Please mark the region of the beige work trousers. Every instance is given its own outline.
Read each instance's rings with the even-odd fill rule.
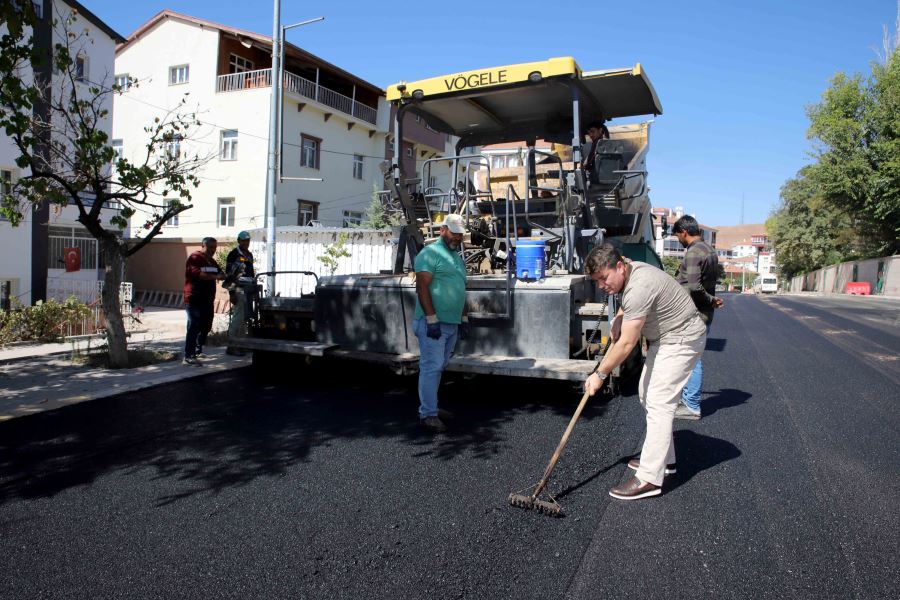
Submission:
[[[676,462],[672,431],[675,411],[682,396],[682,391],[705,346],[706,335],[690,341],[678,340],[652,344],[649,348],[639,383],[639,399],[646,412],[646,434],[640,457],[640,465],[636,475],[641,481],[661,486],[663,482],[665,466]]]

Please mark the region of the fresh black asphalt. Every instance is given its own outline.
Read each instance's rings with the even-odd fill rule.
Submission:
[[[452,380],[441,389],[442,405],[455,413],[450,432],[433,438],[416,428],[414,383],[377,368],[349,362],[280,367],[276,376],[261,378],[246,368],[0,423],[0,598],[635,598],[896,598],[900,532],[897,383],[884,372],[895,363],[874,364],[849,352],[799,318],[807,314],[831,321],[857,340],[874,339],[881,348],[900,350],[900,325],[891,313],[864,320],[837,315],[834,307],[805,298],[730,296],[714,322],[705,356],[704,419],[676,424],[679,473],[667,480],[664,496],[636,502],[613,501],[606,491],[627,476],[626,461],[639,451],[644,417],[633,393],[590,403],[549,486],[568,516],[555,519],[507,506],[507,495],[537,482],[581,394],[567,383],[479,377]]]

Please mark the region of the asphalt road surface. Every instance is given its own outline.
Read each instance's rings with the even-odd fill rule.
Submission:
[[[629,475],[625,463],[640,450],[644,417],[634,394],[591,402],[549,486],[567,513],[559,520],[507,506],[507,495],[537,482],[581,394],[569,384],[479,377],[448,382],[441,390],[442,406],[456,412],[448,434],[432,437],[416,428],[414,382],[351,363],[319,364],[261,381],[247,368],[0,423],[0,595],[4,598],[517,598],[896,598],[900,583],[900,487],[898,445],[900,385],[900,305],[885,300],[728,296],[713,326],[704,359],[703,420],[675,422],[679,473],[667,480],[663,496],[634,502],[614,501],[606,492]]]

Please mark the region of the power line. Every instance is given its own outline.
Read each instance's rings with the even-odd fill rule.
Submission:
[[[360,156],[381,161],[389,159],[385,156],[369,155],[350,152],[343,152],[319,148],[318,152],[346,156]],[[141,104],[163,111],[169,112],[171,110],[134,97],[121,92],[120,96]],[[223,130],[231,130],[235,128],[225,126],[206,120],[197,119],[197,123],[209,126]],[[239,135],[243,135],[263,141],[268,141],[268,137],[243,131],[238,128]],[[282,146],[300,149],[302,150],[302,145],[282,140]],[[416,164],[420,164],[432,159],[414,159]],[[192,142],[207,143],[196,140],[191,140]],[[208,142],[212,146],[215,142]]]

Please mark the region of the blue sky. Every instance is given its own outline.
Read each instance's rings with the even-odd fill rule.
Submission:
[[[379,86],[478,68],[572,55],[585,71],[643,64],[665,109],[652,126],[648,165],[653,206],[682,206],[707,226],[738,225],[744,197],[743,223],[763,222],[777,202],[780,186],[810,160],[805,105],[817,102],[835,72],[867,73],[882,47],[883,26],[893,29],[898,7],[895,0],[692,1],[596,2],[589,11],[580,4],[527,0],[470,3],[432,2],[408,4],[405,13],[393,12],[396,3],[344,1],[328,3],[282,2],[282,23],[288,24],[323,15],[327,20],[289,32],[291,42]],[[90,10],[125,37],[160,10],[168,9],[265,34],[272,35],[272,1],[182,0],[157,1],[80,0]]]

